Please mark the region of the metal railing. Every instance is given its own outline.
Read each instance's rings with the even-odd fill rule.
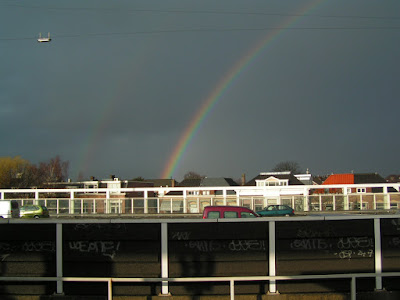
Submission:
[[[371,183],[369,184],[306,185],[272,186],[237,186],[205,187],[147,187],[125,188],[95,188],[41,189],[0,189],[0,200],[11,199],[17,199],[23,203],[43,203],[53,209],[57,214],[66,212],[70,214],[97,213],[107,214],[114,213],[124,214],[143,213],[181,213],[202,212],[202,208],[207,205],[240,205],[249,207],[255,210],[262,208],[270,204],[289,204],[297,211],[321,210],[371,210],[382,209],[387,210],[400,208],[400,183]]]
[[[279,276],[257,276],[235,277],[194,277],[172,278],[135,278],[95,277],[0,277],[0,281],[33,282],[107,282],[107,300],[113,300],[112,284],[116,283],[161,282],[159,283],[168,282],[229,282],[230,288],[229,296],[231,300],[235,300],[235,282],[254,281],[279,281],[302,280],[311,280],[346,279],[350,279],[350,292],[351,300],[356,300],[357,295],[356,280],[359,278],[384,277],[400,277],[400,272],[386,272],[381,274],[373,273],[362,273],[340,274],[303,275]]]
[[[38,204],[46,206],[49,210],[51,216],[66,215],[100,215],[117,214],[121,215],[144,214],[161,214],[166,213],[170,214],[179,213],[187,214],[196,213],[202,213],[204,207],[210,205],[236,205],[248,207],[256,211],[261,209],[270,204],[285,204],[293,207],[297,212],[318,211],[341,211],[354,210],[358,211],[385,210],[397,211],[400,207],[400,193],[392,193],[384,200],[382,194],[375,194],[353,195],[349,196],[347,202],[347,207],[344,206],[343,195],[339,194],[315,195],[309,195],[306,201],[300,196],[281,196],[273,200],[266,197],[227,197],[225,198],[212,196],[190,197],[183,199],[182,197],[146,198],[76,198],[72,199],[68,198],[20,198],[12,199],[19,202],[20,206],[28,204]]]

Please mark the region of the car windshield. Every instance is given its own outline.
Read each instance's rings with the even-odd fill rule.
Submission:
[[[253,214],[249,212],[241,212],[241,218],[254,218],[257,217]]]

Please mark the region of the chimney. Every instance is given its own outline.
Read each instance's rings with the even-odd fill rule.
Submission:
[[[110,175],[111,180],[114,180],[115,179],[115,175]]]
[[[244,186],[246,182],[246,177],[244,172],[241,177],[241,185]]]
[[[174,179],[171,178],[171,187],[174,187]]]

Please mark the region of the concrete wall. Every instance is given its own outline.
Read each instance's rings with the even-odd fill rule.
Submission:
[[[140,220],[115,219],[89,220],[0,220],[0,277],[21,276],[54,277],[61,272],[64,277],[130,277],[161,278],[163,268],[168,268],[168,277],[266,276],[271,274],[271,258],[277,275],[307,275],[353,273],[374,273],[381,264],[383,272],[400,272],[400,220],[391,216],[364,216],[360,218],[345,217],[319,218],[302,217],[247,220],[243,221],[221,220]],[[350,279],[304,281],[278,281],[276,287],[281,294],[319,292],[350,292]],[[58,292],[56,283],[40,282],[36,283],[0,281],[0,295],[50,295]],[[229,283],[203,283],[169,283],[168,290],[172,295],[229,295]],[[113,295],[156,295],[162,292],[160,283],[113,283]],[[78,283],[66,282],[61,286],[65,295],[107,295],[107,283]],[[270,282],[235,282],[235,294],[266,294],[270,288]],[[357,291],[373,291],[376,287],[376,279],[357,279]],[[166,224],[168,253],[167,264],[163,265],[161,224]],[[387,290],[399,290],[400,279],[383,277],[382,286]],[[62,229],[62,249],[57,249],[56,226]],[[271,253],[270,241],[275,244],[276,253]],[[381,247],[381,253],[376,251],[376,237]],[[376,228],[381,228],[377,238],[375,232]],[[274,224],[275,229],[271,234],[270,225]],[[57,257],[62,259],[57,264]]]

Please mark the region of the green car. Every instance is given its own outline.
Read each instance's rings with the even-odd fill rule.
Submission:
[[[284,205],[268,205],[270,206],[264,208],[264,210],[258,211],[256,213],[263,217],[270,216],[293,216],[294,214],[294,210],[290,206]]]
[[[49,212],[47,208],[47,207],[40,205],[25,205],[21,207],[20,208],[20,217],[23,218],[48,218],[49,216]]]

